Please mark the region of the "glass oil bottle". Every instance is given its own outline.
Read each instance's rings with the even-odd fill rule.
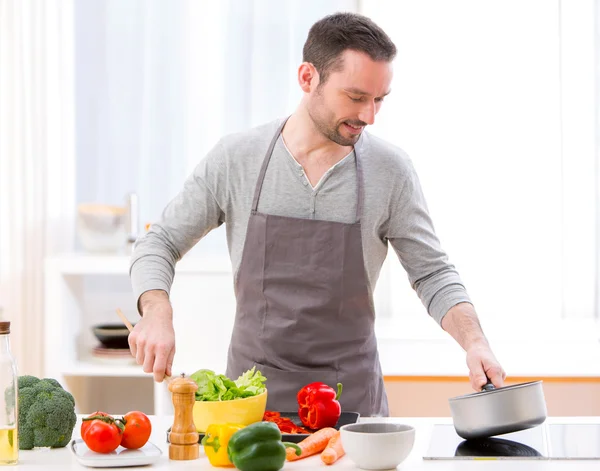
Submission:
[[[18,444],[18,429],[17,425],[18,411],[18,380],[16,363],[14,358],[11,353],[9,340],[10,328],[10,322],[0,320],[0,465],[12,465],[17,464],[19,447]]]

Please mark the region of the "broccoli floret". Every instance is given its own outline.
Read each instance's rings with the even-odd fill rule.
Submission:
[[[55,448],[64,447],[69,443],[76,423],[75,404],[73,396],[68,392],[54,379],[41,379],[31,376],[21,376],[18,380],[19,399],[18,408],[18,419],[19,449],[27,450],[37,447],[50,447]]]
[[[40,379],[34,376],[26,375],[22,376],[18,376],[18,384],[19,388],[31,387],[40,381]]]

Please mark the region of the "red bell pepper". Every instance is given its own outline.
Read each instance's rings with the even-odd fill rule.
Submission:
[[[266,410],[263,417],[263,421],[272,422],[276,424],[282,433],[291,434],[308,434],[312,433],[312,432],[302,427],[297,426],[290,418],[285,417],[281,417],[281,413],[273,411]]]
[[[297,399],[299,406],[298,412],[300,419],[305,426],[314,430],[326,427],[334,427],[336,424],[341,414],[341,407],[338,401],[342,391],[342,383],[337,383],[337,392],[325,383],[318,382],[314,382],[303,387],[297,394]]]

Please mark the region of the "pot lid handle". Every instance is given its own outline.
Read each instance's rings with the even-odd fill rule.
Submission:
[[[491,381],[491,380],[488,379],[486,384],[482,387],[482,391],[491,391],[495,389],[495,387]]]

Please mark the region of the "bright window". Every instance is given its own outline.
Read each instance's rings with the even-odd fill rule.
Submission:
[[[540,324],[565,318],[592,318],[597,315],[598,263],[597,203],[598,199],[596,104],[598,40],[595,34],[596,4],[593,0],[576,2],[542,0],[485,2],[475,0],[389,1],[364,0],[360,8],[386,30],[398,47],[393,89],[372,131],[402,147],[411,155],[421,179],[438,236],[462,278],[483,321],[511,325],[526,320]],[[424,308],[410,286],[392,250],[377,295],[381,315],[422,323]]]

